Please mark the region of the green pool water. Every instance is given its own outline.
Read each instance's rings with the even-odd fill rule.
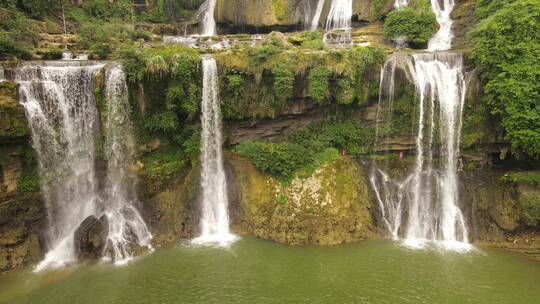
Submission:
[[[490,248],[481,248],[476,252],[467,254],[445,253],[434,251],[413,251],[384,240],[368,241],[357,244],[331,247],[289,247],[261,240],[244,238],[227,250],[214,248],[177,246],[156,250],[153,254],[140,258],[127,266],[118,268],[108,264],[75,266],[55,271],[33,274],[29,271],[0,277],[0,303],[78,304],[87,303],[97,304],[174,303],[430,303],[505,303],[540,303],[540,263],[514,253]]]

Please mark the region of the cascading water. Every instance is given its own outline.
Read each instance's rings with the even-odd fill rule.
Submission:
[[[326,30],[339,29],[351,29],[351,23],[353,12],[353,0],[332,0],[330,9],[326,24]]]
[[[324,40],[327,45],[331,45],[339,47],[343,47],[352,46],[352,41],[351,30],[353,11],[353,0],[332,0],[329,13],[326,22],[326,28],[327,32],[324,37]]]
[[[0,65],[0,82],[5,81],[5,78],[3,66]]]
[[[214,14],[215,9],[217,0],[206,0],[199,9],[199,17],[202,21],[202,29],[201,36],[214,36],[216,33],[216,24]]]
[[[215,59],[210,56],[204,56],[202,60],[203,70],[203,93],[201,111],[202,132],[201,137],[201,172],[202,208],[200,226],[201,231],[200,236],[192,241],[196,244],[215,244],[221,246],[226,246],[235,241],[237,237],[230,233],[229,226],[227,187],[226,177],[224,168],[222,148],[222,129],[221,114],[218,89],[218,82],[217,65]]]
[[[54,63],[39,64],[27,63],[15,71],[15,79],[20,85],[20,97],[32,132],[32,144],[38,156],[41,189],[47,206],[49,223],[48,243],[49,249],[44,260],[36,267],[37,271],[49,267],[58,267],[76,260],[74,245],[74,232],[82,221],[89,216],[97,213],[97,180],[94,166],[95,160],[95,140],[98,133],[98,114],[93,92],[93,76],[104,66],[100,64],[88,65],[58,62]]]
[[[105,203],[103,208],[108,220],[108,232],[106,244],[104,250],[104,255],[112,259],[119,265],[132,259],[132,244],[136,243],[140,246],[151,248],[150,241],[152,237],[144,221],[135,206],[138,201],[135,189],[136,178],[129,167],[133,162],[135,154],[135,144],[133,134],[133,128],[130,118],[130,109],[126,76],[120,65],[114,64],[106,73],[106,87],[105,94],[108,105],[105,128],[105,157],[107,161],[107,176],[103,199]]]
[[[416,159],[413,172],[401,181],[391,179],[388,174],[379,168],[373,167],[370,179],[380,207],[384,222],[394,238],[398,237],[402,223],[405,217],[406,226],[404,230],[406,246],[422,248],[430,241],[452,250],[465,251],[471,248],[464,216],[459,207],[459,191],[457,174],[462,121],[462,114],[466,91],[466,85],[463,73],[463,58],[461,54],[435,52],[415,54],[411,56],[395,55],[391,56],[383,68],[381,78],[378,117],[378,125],[381,118],[379,114],[387,115],[392,112],[392,104],[394,96],[396,64],[401,61],[400,68],[409,75],[416,88],[418,99],[418,118],[416,134]],[[432,0],[432,5],[441,27],[439,31],[429,40],[428,51],[448,50],[451,46],[452,38],[450,14],[454,6],[453,0],[444,0],[442,9],[438,0]],[[387,110],[383,111],[383,93],[388,96]],[[377,141],[381,141],[381,136],[377,127]],[[433,159],[437,150],[440,161]]]
[[[452,28],[453,21],[451,18],[451,14],[454,8],[455,4],[454,0],[442,0],[442,7],[440,0],[431,0],[431,4],[437,20],[440,26],[439,31],[429,40],[428,45],[428,51],[439,51],[446,50],[450,49],[453,37]]]
[[[416,158],[413,172],[401,180],[392,179],[386,172],[374,166],[370,178],[378,202],[382,213],[384,223],[394,238],[398,237],[402,224],[407,223],[404,228],[405,244],[411,247],[422,248],[429,242],[434,242],[446,248],[456,250],[466,250],[470,248],[464,216],[458,206],[459,192],[457,175],[461,129],[461,119],[465,97],[465,80],[462,71],[463,58],[461,54],[441,53],[423,53],[410,56],[399,66],[412,76],[418,98],[418,117],[416,134]],[[388,115],[391,111],[395,82],[394,76],[397,58],[405,56],[395,55],[390,57],[382,72],[381,81],[381,96],[386,93],[389,102],[385,105],[380,100],[378,122],[390,119]],[[377,141],[381,142],[382,136],[377,130]],[[433,160],[437,151],[440,161]]]
[[[409,0],[395,0],[394,5],[394,7],[398,9],[401,8],[405,7],[409,5]]]
[[[99,134],[99,117],[94,92],[94,76],[104,68],[103,64],[70,61],[66,62],[27,63],[14,70],[14,80],[20,84],[20,102],[23,106],[29,123],[32,135],[32,144],[37,154],[41,181],[41,189],[47,206],[49,225],[47,242],[49,249],[43,261],[36,267],[36,272],[51,267],[58,267],[77,261],[74,235],[75,231],[84,220],[90,216],[100,217],[106,214],[108,231],[104,250],[102,254],[120,264],[132,258],[133,244],[150,248],[151,235],[134,204],[138,201],[133,190],[135,178],[128,168],[134,157],[134,143],[131,123],[129,119],[129,105],[125,75],[120,66],[114,64],[106,73],[106,92],[107,109],[104,150],[107,162],[107,177],[101,193],[95,169],[96,157],[96,140]]]
[[[313,1],[306,0],[304,5],[306,6],[304,20],[306,21],[305,25],[306,29],[311,31],[315,31],[318,29],[321,15],[322,13],[325,2],[325,0],[315,0],[317,1],[316,6],[313,6]]]

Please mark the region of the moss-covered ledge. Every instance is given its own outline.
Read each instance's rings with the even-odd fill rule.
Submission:
[[[257,170],[248,159],[229,152],[226,156],[226,161],[232,172],[229,182],[233,188],[231,206],[239,206],[241,213],[235,221],[235,230],[262,238],[292,245],[312,244],[323,245],[331,245],[352,242],[374,236],[374,227],[370,210],[372,206],[368,193],[368,185],[361,168],[350,157],[341,157],[329,161],[314,171],[309,177],[295,177],[290,183],[285,184]]]
[[[14,141],[26,136],[30,133],[29,132],[26,121],[24,110],[18,101],[18,84],[12,82],[4,81],[0,83],[0,143]]]

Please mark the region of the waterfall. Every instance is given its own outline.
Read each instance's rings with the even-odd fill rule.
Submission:
[[[136,243],[140,246],[151,248],[150,241],[152,237],[144,221],[135,206],[138,201],[135,189],[136,178],[129,166],[133,163],[135,154],[135,144],[132,123],[130,117],[130,109],[126,76],[119,64],[112,64],[111,68],[106,71],[106,86],[105,95],[107,102],[107,113],[105,127],[105,136],[106,140],[104,149],[105,157],[107,161],[107,171],[106,182],[103,199],[105,203],[103,208],[108,220],[108,234],[104,254],[119,264],[129,261],[132,257],[132,244]]]
[[[201,144],[201,167],[202,208],[200,224],[200,236],[192,241],[196,244],[203,244],[207,243],[225,246],[235,241],[236,237],[229,230],[228,202],[226,177],[224,168],[222,148],[222,127],[218,86],[218,82],[217,65],[215,59],[210,56],[204,56],[202,60],[203,70],[203,92],[201,110],[201,121],[202,125]]]
[[[326,23],[326,30],[339,29],[351,29],[351,24],[353,12],[353,0],[332,0],[330,9],[328,17]]]
[[[212,36],[216,35],[216,24],[214,14],[215,9],[217,0],[206,0],[199,9],[199,17],[202,21],[202,29],[201,36]]]
[[[94,166],[96,154],[95,141],[98,134],[98,114],[93,92],[93,76],[104,66],[100,64],[84,65],[74,63],[58,62],[41,64],[26,63],[15,71],[15,79],[20,85],[20,101],[25,110],[32,136],[32,144],[37,154],[41,181],[41,189],[47,206],[49,225],[47,240],[50,248],[44,259],[37,267],[37,271],[49,267],[58,267],[76,260],[74,245],[74,232],[82,221],[89,216],[97,213],[97,180]]]
[[[312,4],[313,1],[306,1],[307,3],[306,2],[307,9],[305,10],[306,14],[305,18],[306,22],[306,28],[311,31],[316,31],[318,28],[321,16],[325,2],[325,0],[316,0],[318,4],[314,7],[313,11]]]
[[[451,48],[451,44],[453,36],[452,30],[452,26],[453,22],[451,18],[451,14],[454,8],[455,4],[454,0],[442,0],[443,6],[441,7],[440,0],[431,0],[431,4],[437,20],[440,26],[439,31],[429,40],[428,45],[428,51],[438,51],[447,50]]]
[[[326,28],[327,32],[324,36],[324,41],[327,46],[340,48],[347,47],[351,47],[353,44],[351,31],[353,10],[353,0],[332,0],[329,13],[326,22]]]
[[[394,238],[397,238],[404,221],[405,245],[420,249],[430,242],[452,250],[468,250],[470,246],[464,217],[459,207],[459,192],[457,172],[462,121],[461,120],[466,90],[463,68],[463,58],[461,54],[441,53],[423,53],[407,56],[408,60],[403,59],[398,63],[402,55],[392,55],[383,68],[381,78],[381,96],[386,93],[388,97],[388,104],[384,106],[382,98],[379,102],[378,123],[390,119],[391,111],[395,82],[394,75],[397,63],[410,76],[416,88],[418,99],[418,115],[416,135],[416,157],[413,172],[401,180],[393,179],[381,169],[374,166],[370,176],[370,180],[380,207],[384,223]],[[382,136],[377,127],[377,140],[380,144]],[[440,161],[433,160],[438,150]]]
[[[2,65],[0,65],[0,82],[5,81],[5,79],[4,70]]]
[[[103,70],[104,64],[72,61],[37,63],[25,63],[15,70],[14,80],[19,83],[20,101],[25,110],[32,136],[32,145],[37,154],[42,191],[48,211],[48,228],[47,240],[49,249],[43,261],[36,266],[36,271],[62,266],[77,261],[74,234],[81,223],[90,216],[106,216],[108,231],[104,249],[102,255],[121,265],[131,259],[134,245],[150,248],[151,234],[135,206],[137,199],[134,188],[136,178],[129,168],[134,158],[135,146],[129,114],[129,103],[125,75],[120,66],[113,63],[106,73],[105,99],[107,104],[104,151],[107,167],[105,182],[100,192],[96,170],[96,144],[99,133],[99,117],[94,92],[94,76]]]
[[[394,8],[398,9],[401,8],[405,7],[409,5],[409,0],[395,0],[394,4]]]

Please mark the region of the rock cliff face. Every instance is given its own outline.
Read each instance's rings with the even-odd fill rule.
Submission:
[[[306,12],[311,6],[312,10],[316,5],[317,0],[218,0],[215,13],[216,21],[220,27],[227,31],[268,32],[275,30],[289,31],[302,28],[302,24],[306,22]],[[371,6],[371,0],[355,0],[353,3],[353,21],[369,21],[373,20],[373,16]],[[320,26],[324,27],[324,23],[329,12],[331,4],[331,0],[327,0],[324,5],[320,20]]]
[[[39,186],[34,179],[34,173],[31,148],[29,146],[28,130],[24,111],[18,102],[18,87],[15,83],[7,82],[0,82],[0,272],[6,271],[24,266],[38,261],[42,255],[42,247],[40,243],[40,231],[45,221],[45,211],[44,204],[40,195],[32,192],[39,191]]]
[[[330,245],[351,242],[367,238],[373,235],[373,225],[370,211],[371,207],[371,201],[368,194],[368,187],[361,168],[346,156],[327,163],[307,177],[296,177],[288,185],[284,185],[270,177],[260,173],[252,165],[249,160],[231,154],[227,159],[233,171],[232,182],[234,187],[233,200],[240,206],[241,218],[235,222],[241,231],[263,238],[287,244],[309,244]]]

